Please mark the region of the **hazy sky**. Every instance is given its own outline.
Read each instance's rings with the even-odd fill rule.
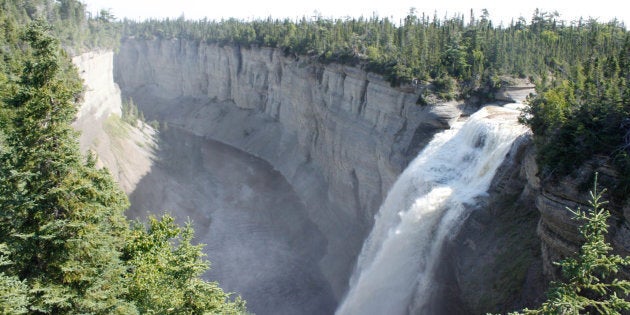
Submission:
[[[323,0],[302,1],[292,0],[130,0],[85,0],[89,11],[96,12],[103,8],[109,8],[116,17],[127,17],[133,19],[143,19],[149,17],[177,17],[183,14],[190,19],[208,18],[215,19],[234,17],[246,19],[271,16],[275,18],[313,16],[316,12],[325,17],[371,16],[374,11],[381,17],[393,16],[396,20],[402,17],[413,7],[420,13],[424,12],[430,15],[437,11],[439,17],[452,16],[456,13],[464,13],[467,18],[471,8],[478,17],[483,8],[488,9],[491,17],[496,23],[504,20],[507,25],[512,18],[524,17],[529,21],[536,7],[546,11],[559,11],[562,19],[570,21],[580,17],[594,17],[604,22],[616,18],[630,25],[630,4],[624,0],[597,0],[593,1],[573,0],[523,0],[519,1],[463,0],[369,0],[357,1]]]

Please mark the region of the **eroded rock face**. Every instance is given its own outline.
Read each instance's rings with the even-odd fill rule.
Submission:
[[[84,94],[82,103],[73,126],[80,131],[79,141],[82,152],[91,151],[97,155],[97,167],[106,166],[114,178],[125,192],[129,194],[134,191],[137,184],[143,176],[147,174],[152,166],[153,150],[156,144],[154,137],[155,131],[149,126],[140,122],[135,127],[121,121],[121,91],[113,79],[113,51],[93,51],[76,56],[72,60],[84,82]]]
[[[121,98],[119,86],[114,83],[113,76],[113,51],[92,51],[77,56],[72,59],[73,64],[77,67],[78,71],[86,86],[82,105],[79,109],[77,116],[78,121],[89,116],[96,118],[113,114],[121,115]]]
[[[151,129],[147,125],[130,126],[123,137],[107,117],[120,116],[120,91],[113,81],[112,70],[126,97],[131,96],[150,119],[157,119],[197,135],[221,141],[268,161],[285,177],[305,207],[308,219],[296,212],[312,236],[302,238],[318,244],[309,259],[316,260],[334,295],[320,297],[329,311],[343,294],[356,257],[381,201],[400,172],[435,133],[445,128],[461,114],[455,103],[435,104],[423,107],[415,104],[419,91],[404,91],[392,88],[378,76],[350,67],[319,64],[286,56],[274,49],[208,45],[176,40],[146,41],[129,39],[124,41],[113,63],[113,52],[92,52],[73,58],[87,86],[84,102],[74,126],[82,131],[80,147],[98,152],[100,163],[108,167],[127,193],[132,194],[142,179],[164,182],[167,178],[151,174],[156,143]],[[588,165],[578,172],[578,178],[567,177],[556,183],[540,182],[531,143],[523,139],[516,143],[494,181],[487,197],[446,245],[444,264],[439,275],[446,285],[439,293],[445,298],[435,312],[461,314],[507,311],[535,303],[541,296],[545,282],[560,275],[554,263],[576,252],[581,242],[575,222],[566,208],[586,207],[588,193],[581,186],[595,171]],[[630,254],[630,205],[611,204],[612,218],[609,238],[618,254]],[[506,101],[519,100],[528,92],[524,86],[504,91]],[[600,177],[614,181],[616,176],[610,169],[599,167]],[[534,234],[537,221],[542,253]],[[323,310],[314,301],[311,310]],[[539,279],[542,268],[548,279]]]
[[[535,85],[527,79],[520,79],[510,78],[500,90],[496,93],[495,97],[497,101],[514,102],[521,102],[525,101],[530,94],[535,94]]]
[[[536,227],[540,216],[535,206],[535,200],[539,189],[536,185],[536,165],[531,163],[534,158],[534,149],[530,134],[525,134],[517,139],[496,174],[486,196],[482,197],[462,226],[444,245],[442,264],[435,276],[440,285],[435,291],[430,307],[430,314],[465,314],[504,313],[527,307],[536,307],[544,295],[545,281],[543,277],[540,244],[536,234]]]
[[[567,209],[588,208],[589,195],[588,191],[592,189],[592,179],[596,171],[599,175],[599,190],[605,188],[606,184],[619,182],[616,173],[611,169],[605,166],[593,166],[593,163],[587,163],[578,169],[575,176],[567,176],[556,182],[544,182],[541,186],[541,190],[536,200],[536,205],[541,214],[541,219],[538,226],[538,233],[542,242],[543,264],[545,275],[552,280],[558,279],[561,271],[553,263],[578,253],[584,240],[579,234],[578,228],[580,224]],[[624,205],[612,201],[605,206],[611,213],[611,217],[609,221],[609,233],[607,238],[613,247],[613,251],[623,256],[630,255],[630,230],[628,204]]]
[[[305,209],[277,218],[270,209],[265,209],[270,221],[294,221],[309,227],[298,234],[293,223],[282,226],[295,234],[278,235],[289,252],[268,258],[290,261],[306,258],[308,268],[287,273],[287,278],[304,271],[315,278],[304,277],[303,287],[309,287],[320,295],[308,295],[309,289],[291,293],[297,296],[284,309],[286,313],[330,311],[345,292],[354,262],[381,202],[398,175],[436,133],[447,127],[460,116],[460,105],[453,103],[415,105],[422,88],[394,89],[380,77],[352,67],[319,64],[303,58],[287,57],[275,49],[211,45],[175,40],[142,40],[126,39],[112,64],[112,52],[93,52],[74,58],[87,86],[85,101],[75,125],[82,131],[81,146],[97,151],[101,163],[109,168],[133,201],[154,207],[176,207],[171,200],[156,201],[167,195],[186,200],[185,204],[195,204],[188,211],[208,208],[206,197],[220,192],[219,187],[188,188],[186,194],[175,191],[185,180],[170,177],[159,154],[170,149],[161,147],[146,124],[131,127],[121,136],[110,118],[120,116],[120,93],[112,78],[112,69],[125,98],[132,97],[148,118],[162,121],[168,136],[177,130],[220,141],[270,162],[288,181]],[[440,293],[447,299],[436,311],[451,314],[509,310],[528,305],[540,296],[540,254],[532,228],[538,220],[533,201],[540,188],[533,155],[527,138],[517,142],[493,183],[490,194],[446,246],[440,277],[447,283]],[[221,269],[251,268],[251,261],[238,265],[240,259],[222,247],[221,227],[212,227],[214,232],[207,242],[222,264],[214,269],[220,279],[237,290],[241,282],[259,278],[223,275]],[[550,262],[557,251],[559,237],[546,237],[544,227],[572,222],[540,210],[546,217],[540,222],[545,262]],[[263,294],[256,298],[269,304],[259,309],[279,311],[277,302]],[[221,208],[225,217],[217,216],[213,222],[235,220],[236,216]],[[286,280],[267,292],[294,287],[296,282]],[[619,229],[615,242],[622,244],[627,229]],[[245,236],[231,247],[248,247]],[[207,181],[198,174],[191,172],[192,181]],[[537,203],[548,204],[539,200],[550,194],[544,190]],[[141,200],[153,193],[154,201]],[[263,238],[249,245],[265,244]],[[292,199],[279,197],[278,204]],[[210,235],[206,227],[197,231]],[[280,231],[278,225],[268,231]],[[517,288],[508,293],[503,288]],[[183,217],[194,215],[183,211]]]
[[[144,40],[126,39],[115,58],[115,77],[125,97],[131,96],[149,119],[157,119],[199,135],[226,143],[268,161],[284,175],[306,206],[310,217],[326,238],[327,246],[319,264],[338,299],[344,293],[354,261],[381,201],[400,172],[435,133],[445,128],[461,114],[457,103],[436,104],[424,107],[415,105],[420,91],[404,91],[392,88],[380,77],[355,68],[338,65],[322,65],[307,60],[284,56],[281,51],[267,48],[246,48],[203,44],[181,40]]]
[[[330,285],[319,298],[326,301],[306,306],[313,310],[331,309],[344,293],[353,264],[380,204],[398,175],[433,136],[460,116],[460,107],[454,103],[415,105],[420,90],[391,88],[381,77],[355,68],[332,64],[325,65],[285,55],[275,49],[211,45],[175,40],[128,40],[123,43],[113,63],[113,52],[91,52],[72,59],[88,87],[74,127],[81,130],[81,148],[97,151],[100,165],[107,166],[126,192],[132,195],[141,180],[167,181],[167,177],[151,173],[158,144],[150,127],[142,124],[126,129],[123,136],[115,118],[121,115],[121,94],[113,78],[121,85],[125,97],[132,97],[150,119],[156,119],[191,133],[223,142],[266,160],[285,177],[306,209],[308,219],[295,212],[309,232],[300,241],[316,243],[307,259],[319,262],[308,266],[316,273],[321,272],[328,283],[312,281],[321,287]],[[505,311],[536,304],[542,296],[545,281],[558,278],[559,271],[553,263],[577,252],[582,241],[577,230],[578,225],[566,208],[586,207],[588,194],[583,184],[597,170],[605,180],[614,181],[616,175],[609,168],[586,166],[579,170],[577,178],[567,177],[555,183],[539,181],[533,148],[527,137],[516,143],[492,184],[489,194],[445,246],[443,264],[438,275],[445,285],[438,292],[443,301],[436,300],[435,313],[462,314]],[[630,255],[630,205],[611,204],[610,239],[617,253]],[[530,85],[504,88],[497,96],[507,101],[520,100],[532,91]],[[304,306],[290,305],[286,309],[295,310]],[[333,297],[325,295],[331,289]]]

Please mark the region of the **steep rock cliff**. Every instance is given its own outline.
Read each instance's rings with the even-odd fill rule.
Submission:
[[[546,276],[550,279],[558,279],[560,272],[559,268],[552,262],[557,262],[567,257],[575,255],[584,241],[580,235],[578,229],[580,222],[573,219],[573,215],[566,209],[588,208],[589,192],[592,188],[595,171],[599,174],[598,187],[600,191],[607,186],[620,182],[617,174],[603,162],[594,160],[578,168],[575,173],[555,181],[548,180],[543,182],[536,200],[536,205],[541,214],[541,219],[538,226],[538,234],[542,242],[543,265]],[[610,211],[612,216],[609,220],[609,233],[607,238],[613,247],[613,251],[623,256],[630,255],[630,205],[628,201],[612,200],[609,195],[605,195],[610,203],[604,206]],[[626,278],[630,278],[626,270]]]
[[[436,290],[432,313],[439,314],[463,314],[504,313],[526,307],[536,307],[544,296],[546,282],[543,276],[540,241],[536,233],[536,228],[540,215],[534,204],[539,192],[536,164],[534,160],[535,152],[530,133],[522,136],[516,140],[503,163],[497,171],[486,196],[481,197],[475,209],[459,229],[445,245],[442,259],[444,263],[438,271],[436,277],[442,286]]]
[[[286,178],[305,206],[310,219],[324,238],[325,251],[308,255],[316,262],[338,301],[344,293],[357,255],[382,200],[397,176],[435,134],[447,127],[461,115],[475,110],[453,102],[420,106],[415,103],[425,86],[393,88],[380,77],[357,68],[334,64],[323,65],[305,57],[285,56],[280,50],[254,47],[224,46],[180,40],[141,40],[132,38],[124,40],[114,62],[115,81],[122,87],[124,98],[131,97],[149,119],[158,119],[166,129],[171,127],[225,143],[266,160]],[[490,193],[446,245],[444,264],[438,276],[445,281],[439,292],[449,301],[436,300],[436,313],[472,313],[509,310],[532,304],[540,298],[542,290],[540,247],[534,233],[538,215],[533,202],[539,190],[531,143],[527,137],[516,143],[494,181]],[[531,86],[503,89],[502,94],[506,101],[520,100],[531,91]]]
[[[154,150],[157,146],[151,128],[141,124],[133,128],[116,124],[120,113],[120,91],[113,81],[113,71],[125,95],[133,97],[147,115],[197,134],[224,142],[267,160],[286,177],[308,209],[309,215],[326,238],[326,252],[318,263],[338,298],[343,294],[354,260],[381,201],[400,172],[432,136],[460,115],[461,107],[453,103],[419,106],[414,103],[423,88],[403,90],[392,88],[379,77],[356,68],[332,64],[323,65],[301,58],[287,57],[275,49],[209,45],[176,40],[150,41],[127,39],[122,45],[114,66],[112,52],[91,52],[73,58],[88,89],[74,126],[82,131],[80,147],[98,152],[99,163],[106,165],[128,193],[132,193],[138,183],[151,169]],[[439,293],[449,301],[436,310],[446,313],[477,313],[508,310],[527,305],[540,298],[545,280],[540,279],[541,264],[548,278],[556,278],[559,272],[553,263],[577,251],[581,240],[567,207],[585,206],[587,194],[582,186],[596,168],[588,165],[578,171],[578,178],[566,177],[555,183],[539,183],[532,145],[523,139],[516,144],[494,182],[488,196],[446,245],[444,265],[439,274],[446,284]],[[612,204],[611,239],[616,251],[622,254],[630,254],[630,205]],[[510,101],[528,95],[532,86],[518,86],[501,90],[498,97]],[[600,176],[613,182],[616,176],[610,169],[599,167]],[[542,242],[542,258],[534,234],[533,222],[538,222],[537,232]],[[534,204],[540,212],[541,220],[533,209]]]
[[[134,190],[136,185],[144,175],[148,173],[152,164],[153,150],[155,146],[154,131],[151,127],[140,122],[135,127],[121,121],[121,92],[113,77],[113,51],[93,51],[76,56],[72,60],[84,82],[84,91],[83,100],[74,123],[75,128],[80,131],[79,145],[84,153],[89,150],[97,154],[97,167],[106,166],[125,192],[130,193]]]
[[[246,49],[235,46],[223,46],[180,40],[144,40],[126,39],[115,58],[115,78],[126,96],[132,97],[149,119],[157,119],[197,134],[223,142],[260,157],[269,162],[284,175],[307,206],[311,218],[327,238],[327,250],[320,262],[322,271],[330,283],[337,298],[343,294],[356,256],[384,195],[407,163],[431,138],[434,133],[445,128],[461,114],[457,103],[434,104],[425,107],[416,105],[421,88],[408,92],[390,87],[381,77],[355,68],[332,64],[322,65],[303,58],[285,57],[280,50],[253,47]]]
[[[121,115],[121,96],[119,87],[114,83],[113,74],[113,51],[92,51],[76,56],[72,60],[85,84],[85,89],[83,101],[77,115],[78,120],[92,117],[99,118],[113,114]]]

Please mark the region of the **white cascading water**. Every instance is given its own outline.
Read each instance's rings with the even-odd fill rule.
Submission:
[[[515,139],[528,130],[516,121],[520,111],[488,105],[476,112],[464,123],[458,122],[450,129],[438,134],[398,178],[376,216],[374,227],[364,244],[354,273],[350,281],[350,290],[335,314],[342,315],[369,314],[407,314],[410,308],[419,309],[426,303],[432,286],[432,275],[438,260],[443,242],[466,217],[476,198],[486,193],[497,169],[504,159]]]

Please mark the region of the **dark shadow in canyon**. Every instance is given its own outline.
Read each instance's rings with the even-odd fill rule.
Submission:
[[[182,224],[190,219],[196,231],[196,242],[206,244],[204,250],[212,264],[209,272],[204,275],[206,279],[219,282],[224,290],[237,293],[247,301],[248,309],[257,314],[330,314],[334,312],[337,302],[318,265],[326,250],[326,239],[309,218],[304,205],[282,175],[273,169],[269,163],[230,146],[194,135],[174,127],[161,130],[155,162],[151,170],[139,183],[130,197],[131,205],[127,215],[132,218],[143,218],[150,214],[172,213]]]

